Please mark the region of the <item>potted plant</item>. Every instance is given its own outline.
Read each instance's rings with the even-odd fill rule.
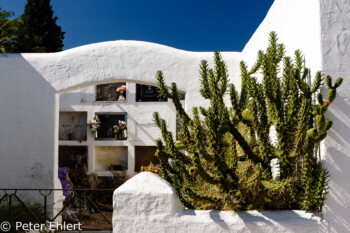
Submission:
[[[91,133],[95,134],[96,139],[98,135],[97,134],[98,130],[100,126],[100,120],[96,114],[93,118],[93,120],[89,120],[87,124],[87,125],[91,131]]]
[[[126,100],[125,95],[126,89],[126,85],[123,85],[119,87],[115,90],[119,93],[119,96],[118,101],[124,101]]]

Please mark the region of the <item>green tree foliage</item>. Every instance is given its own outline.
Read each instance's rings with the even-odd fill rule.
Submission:
[[[63,46],[64,32],[62,32],[61,27],[56,24],[57,16],[53,17],[53,12],[52,7],[49,0],[28,0],[25,6],[24,14],[21,17],[23,23],[19,26],[18,33],[18,37],[16,47],[16,52],[55,52],[62,51]]]
[[[163,95],[173,100],[177,112],[182,120],[182,130],[179,134],[180,141],[175,142],[172,132],[168,131],[165,121],[160,118],[157,112],[154,116],[155,122],[162,132],[163,140],[157,140],[157,153],[164,178],[173,185],[184,205],[189,208],[204,209],[230,209],[234,210],[267,209],[301,209],[309,211],[321,211],[327,191],[328,171],[321,166],[321,162],[316,153],[317,144],[326,137],[328,131],[332,125],[332,121],[323,115],[335,97],[336,91],[343,81],[340,77],[333,86],[330,75],[326,77],[326,83],[329,89],[327,101],[320,93],[314,98],[322,85],[323,77],[321,72],[317,72],[312,84],[307,80],[311,78],[308,69],[304,67],[304,61],[300,51],[295,51],[295,60],[285,55],[284,45],[278,43],[276,34],[272,31],[267,51],[259,51],[256,63],[250,70],[244,62],[240,62],[242,85],[239,93],[234,84],[229,84],[226,66],[219,53],[215,51],[214,60],[215,67],[211,70],[206,61],[202,61],[200,68],[201,74],[201,95],[210,102],[209,107],[193,108],[193,116],[189,116],[181,106],[175,82],[169,87],[165,84],[162,72],[157,73],[158,84]],[[271,159],[278,159],[280,166],[280,174],[276,178],[271,175]],[[278,143],[272,144],[270,137],[271,126],[275,128]]]
[[[3,10],[0,7],[0,52],[2,53],[9,52],[13,52],[16,41],[17,35],[16,37],[18,25],[21,23],[20,19],[9,19],[15,14],[11,11],[7,11]]]

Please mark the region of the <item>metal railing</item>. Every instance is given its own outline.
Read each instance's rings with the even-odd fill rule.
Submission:
[[[59,217],[63,217],[63,222],[67,222],[72,221],[66,219],[65,213],[68,209],[76,218],[74,222],[78,221],[82,226],[79,232],[86,230],[112,230],[112,224],[111,219],[112,213],[112,198],[109,203],[105,203],[106,206],[110,206],[111,208],[108,210],[103,211],[94,200],[98,198],[98,192],[109,192],[113,193],[114,189],[71,189],[69,190],[71,194],[68,200],[62,207],[57,209],[57,203],[53,203],[53,193],[67,191],[63,189],[16,189],[0,188],[0,222],[5,221],[9,223],[13,226],[17,221],[21,221],[21,219],[15,219],[14,214],[14,210],[18,211],[19,206],[21,209],[21,216],[25,215],[33,219],[35,223],[42,224],[48,224],[48,222],[57,222]],[[24,199],[23,194],[25,194],[26,198],[30,198],[34,199],[36,204],[40,206],[40,214],[38,211],[34,211],[30,204]],[[93,216],[97,217],[98,215],[100,221],[102,220],[103,226],[96,227],[96,221],[92,219]],[[36,200],[42,196],[42,202]],[[110,214],[110,217],[106,216],[106,212]],[[91,225],[89,221],[95,223]],[[36,198],[32,197],[36,194]]]

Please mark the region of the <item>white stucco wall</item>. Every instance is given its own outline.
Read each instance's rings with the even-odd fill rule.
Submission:
[[[324,165],[329,169],[330,175],[330,188],[326,203],[325,216],[330,224],[330,232],[350,232],[350,185],[349,181],[350,175],[350,101],[350,50],[349,46],[350,38],[350,1],[346,0],[324,0],[320,2],[321,6],[322,44],[322,66],[324,72],[334,77],[344,77],[344,81],[341,87],[337,91],[337,97],[330,107],[326,117],[334,118],[334,123],[327,137],[324,141],[325,147],[324,151],[325,155]]]
[[[284,43],[286,47],[286,54],[294,59],[294,51],[300,49],[305,56],[306,60],[306,66],[310,67],[313,74],[322,69],[321,64],[322,63],[321,44],[320,7],[320,0],[275,0],[266,17],[260,25],[242,51],[242,58],[250,66],[254,64],[256,60],[258,51],[266,48],[268,44],[269,34],[272,31],[276,31],[279,39],[279,43]]]
[[[113,233],[123,232],[128,233],[140,232],[155,233],[163,232],[172,233],[200,232],[205,233],[238,232],[257,232],[261,233],[290,232],[306,233],[315,232],[327,232],[328,226],[327,222],[321,217],[311,213],[306,213],[303,211],[247,211],[239,213],[231,211],[201,211],[185,210],[171,185],[157,175],[149,172],[142,172],[129,180],[121,186],[114,192],[113,203],[114,208],[113,219]]]
[[[32,67],[22,55],[1,55],[0,56],[0,104],[1,108],[0,117],[0,179],[0,188],[52,188],[54,184],[54,177],[56,176],[55,159],[56,136],[55,132],[56,96],[55,97],[56,90],[42,76],[36,69]],[[24,196],[33,194],[26,192]]]

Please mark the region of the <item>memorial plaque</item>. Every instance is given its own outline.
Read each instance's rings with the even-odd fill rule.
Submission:
[[[166,98],[162,98],[160,94],[161,94],[159,88],[151,85],[147,85],[137,84],[136,87],[136,101],[139,102],[164,102],[168,100]]]
[[[59,140],[82,140],[80,141],[86,140],[87,134],[87,113],[85,112],[60,112],[59,117]]]

